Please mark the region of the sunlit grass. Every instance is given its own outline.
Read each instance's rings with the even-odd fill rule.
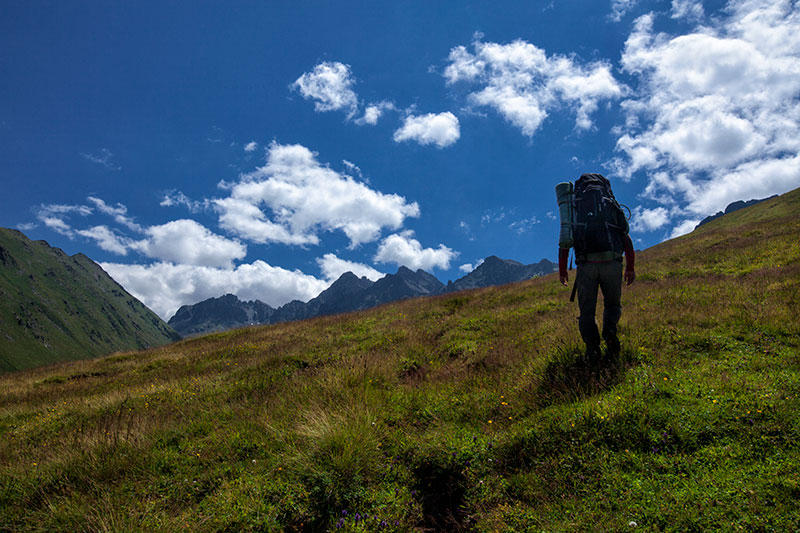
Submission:
[[[639,282],[623,290],[622,364],[596,372],[581,365],[575,306],[553,276],[518,284],[394,304],[348,315],[224,332],[155,349],[0,376],[0,531],[174,531],[461,530],[494,531],[628,529],[661,530],[797,530],[800,526],[800,415],[797,408],[800,389],[800,223],[797,192],[759,219],[746,209],[738,217],[749,224],[745,231],[728,215],[689,235],[638,254]]]

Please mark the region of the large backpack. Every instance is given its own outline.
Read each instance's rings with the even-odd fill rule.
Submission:
[[[574,213],[573,236],[576,259],[579,263],[586,261],[606,261],[621,258],[624,248],[625,237],[629,232],[628,222],[612,191],[609,180],[599,174],[583,174],[574,184]]]

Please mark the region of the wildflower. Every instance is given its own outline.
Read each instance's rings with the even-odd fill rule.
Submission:
[[[488,420],[488,423],[491,424],[493,423],[492,420]]]

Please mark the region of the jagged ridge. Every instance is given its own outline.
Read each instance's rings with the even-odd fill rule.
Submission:
[[[402,265],[395,274],[389,274],[374,282],[364,277],[359,278],[351,272],[346,272],[327,289],[308,302],[295,300],[276,309],[258,300],[245,302],[230,294],[181,307],[168,322],[181,335],[188,336],[225,330],[249,325],[278,323],[365,309],[391,302],[405,299],[517,282],[555,271],[556,265],[546,259],[534,264],[527,265],[511,260],[505,260],[491,255],[471,273],[445,286],[437,278],[421,269],[414,271]]]

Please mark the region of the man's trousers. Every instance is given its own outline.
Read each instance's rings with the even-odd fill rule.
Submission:
[[[599,356],[600,350],[600,336],[595,319],[595,314],[598,295],[598,287],[602,292],[604,301],[602,338],[606,341],[609,352],[619,352],[619,342],[617,338],[617,325],[621,315],[622,267],[621,261],[613,261],[592,263],[588,262],[577,265],[576,277],[577,293],[580,312],[579,323],[579,330],[587,349],[587,356]]]

